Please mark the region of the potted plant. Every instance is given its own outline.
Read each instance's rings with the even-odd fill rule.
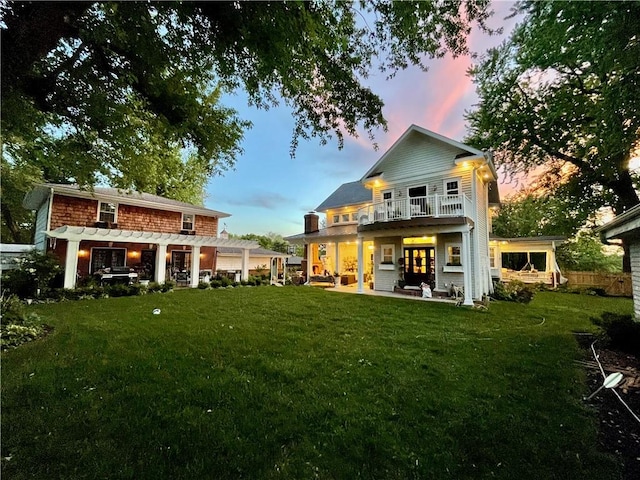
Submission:
[[[334,272],[334,285],[336,286],[340,286],[341,282],[341,279],[339,274],[337,273],[339,272]]]

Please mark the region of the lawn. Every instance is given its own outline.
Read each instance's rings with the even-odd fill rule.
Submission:
[[[69,302],[31,307],[54,329],[48,337],[2,354],[2,468],[5,478],[73,479],[77,478],[186,479],[286,478],[473,479],[481,478],[530,479],[616,478],[619,469],[612,458],[597,452],[595,414],[581,401],[586,389],[584,373],[572,362],[582,355],[571,331],[592,329],[588,317],[604,310],[631,313],[631,300],[540,292],[531,304],[495,303],[488,312],[445,304],[337,293],[302,287],[262,287],[219,290],[187,290],[145,296]]]

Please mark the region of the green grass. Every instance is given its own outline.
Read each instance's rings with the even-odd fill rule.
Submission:
[[[580,400],[586,392],[584,373],[572,362],[581,355],[571,331],[593,329],[587,317],[603,311],[632,312],[631,301],[541,292],[530,305],[496,303],[486,312],[443,304],[328,292],[319,289],[262,287],[227,290],[186,290],[165,294],[41,305],[32,308],[55,330],[46,338],[2,354],[2,458],[5,478],[76,479],[323,478],[533,479],[616,478],[618,469],[613,459],[597,452],[595,415]]]

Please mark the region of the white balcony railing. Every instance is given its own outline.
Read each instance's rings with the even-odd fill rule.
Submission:
[[[387,200],[364,207],[358,210],[358,225],[366,225],[378,222],[386,222],[398,220],[408,220],[414,218],[435,217],[474,217],[471,201],[464,194],[456,195],[439,195],[435,195],[392,200]]]

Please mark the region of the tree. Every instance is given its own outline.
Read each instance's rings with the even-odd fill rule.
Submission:
[[[234,166],[244,130],[251,125],[220,104],[221,93],[243,88],[252,104],[266,109],[282,100],[291,106],[296,120],[291,147],[293,153],[300,138],[319,137],[322,143],[335,136],[341,147],[345,133],[353,136],[361,125],[371,137],[375,128],[385,125],[380,98],[362,83],[374,66],[391,75],[412,63],[426,68],[426,57],[441,57],[448,51],[456,55],[467,52],[466,37],[474,21],[484,30],[489,11],[488,0],[464,0],[460,2],[363,2],[357,7],[350,2],[8,2],[0,3],[2,126],[3,157],[17,168],[35,164],[46,181],[75,182],[89,187],[97,182],[183,199],[189,193],[177,190],[183,176],[197,184]]]
[[[587,214],[586,208],[576,208],[574,199],[558,196],[537,195],[530,190],[526,190],[502,202],[500,209],[492,221],[493,232],[496,236],[508,238],[517,237],[532,237],[546,235],[572,237],[588,222],[594,221]]]
[[[622,270],[622,256],[616,253],[608,254],[604,252],[605,247],[598,236],[588,231],[581,231],[578,235],[557,247],[556,256],[560,268],[565,271],[588,271],[611,272],[618,272]]]
[[[637,33],[640,29],[640,2],[577,2],[528,1],[519,3],[519,9],[526,17],[505,43],[489,52],[471,72],[476,83],[480,101],[475,110],[467,114],[472,135],[466,141],[479,147],[495,149],[495,161],[512,175],[543,169],[541,186],[548,195],[554,194],[575,200],[574,205],[586,209],[585,215],[608,205],[618,214],[639,203],[640,176],[629,168],[630,159],[640,150],[640,44]]]
[[[239,239],[256,241],[260,246],[260,247],[265,249],[283,253],[288,253],[289,244],[283,239],[282,235],[271,232],[270,231],[267,235],[249,234],[239,235],[229,234],[230,238],[237,238]]]

